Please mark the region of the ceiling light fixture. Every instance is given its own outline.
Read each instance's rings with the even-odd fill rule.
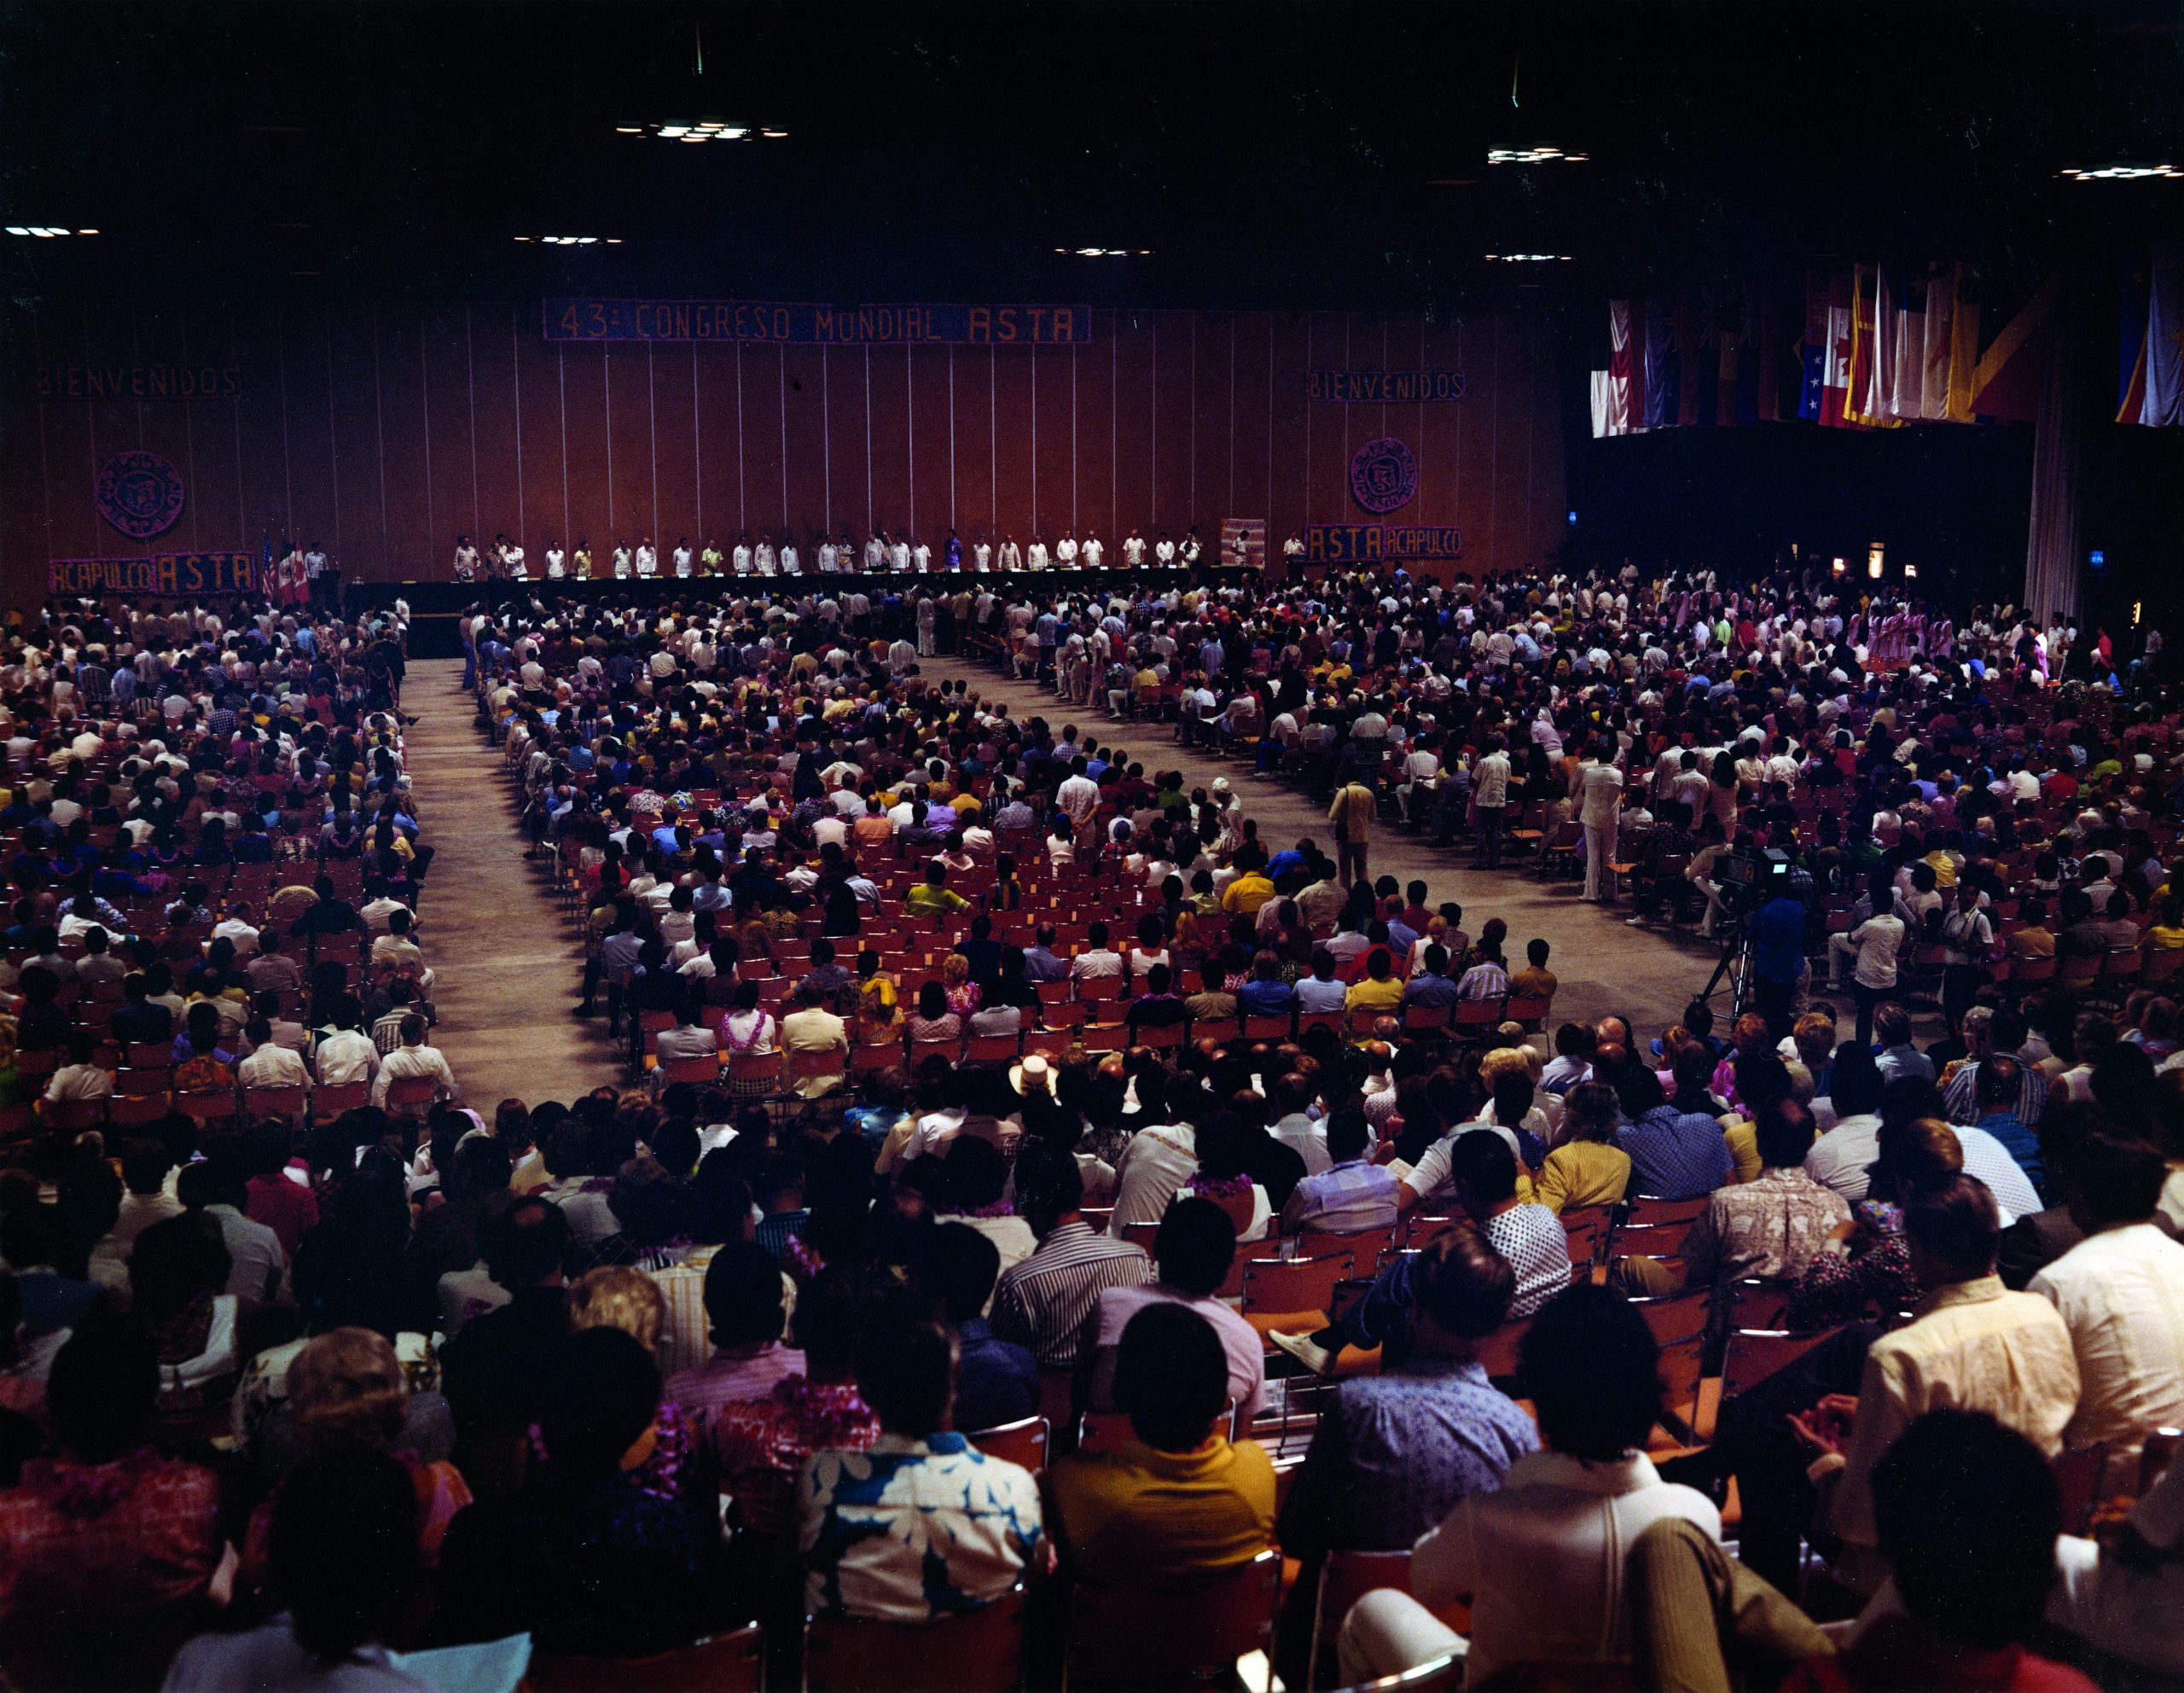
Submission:
[[[18,236],[46,239],[68,236],[72,235],[95,236],[99,232],[95,229],[84,229],[73,230],[60,226],[19,225],[3,226],[7,234]]]
[[[554,235],[535,237],[525,235],[516,235],[512,238],[518,242],[537,242],[543,244],[560,246],[587,246],[595,244],[622,244],[622,238]]]
[[[1057,246],[1054,250],[1058,254],[1073,254],[1090,258],[1131,256],[1150,256],[1152,249],[1128,249],[1118,247],[1088,246],[1072,249]]]
[[[1573,163],[1588,161],[1589,154],[1580,152],[1566,153],[1555,147],[1542,145],[1531,148],[1489,148],[1485,159],[1490,165],[1565,162]]]
[[[767,139],[787,139],[789,131],[775,127],[759,128],[723,119],[711,119],[700,120],[657,122],[648,125],[615,125],[615,133],[625,135],[652,135],[671,142],[700,143],[714,141],[741,141],[760,136]]]
[[[1568,262],[1572,255],[1540,253],[1488,253],[1483,256],[1487,261],[1520,264],[1554,262]]]
[[[2169,164],[2115,164],[2093,168],[2066,166],[2058,172],[2059,177],[2082,182],[2100,180],[2136,180],[2156,177],[2174,179],[2184,177],[2184,172]]]

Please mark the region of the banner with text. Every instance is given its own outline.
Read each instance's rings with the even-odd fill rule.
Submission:
[[[114,557],[50,559],[49,562],[49,586],[53,594],[74,596],[125,595],[187,597],[196,596],[258,591],[259,556],[246,551],[169,553]]]
[[[157,400],[234,399],[243,393],[240,370],[236,364],[40,364],[34,368],[34,391],[39,399],[110,399]]]
[[[1056,345],[1091,340],[1090,311],[1086,305],[956,304],[848,305],[737,300],[549,299],[543,302],[543,334],[548,341],[758,342],[854,345]]]
[[[1313,369],[1308,375],[1308,395],[1313,400],[1356,404],[1389,403],[1410,404],[1453,402],[1465,397],[1465,378],[1460,371],[1425,369],[1382,370]]]
[[[1460,529],[1455,526],[1409,526],[1369,524],[1314,524],[1306,526],[1304,537],[1307,562],[1335,564],[1393,561],[1461,558],[1462,553]]]

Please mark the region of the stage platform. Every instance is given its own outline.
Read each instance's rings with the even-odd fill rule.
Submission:
[[[607,603],[653,607],[671,598],[698,595],[724,600],[760,593],[787,596],[807,593],[863,591],[874,599],[916,585],[944,586],[949,592],[986,587],[1004,594],[1019,589],[1112,590],[1159,583],[1205,587],[1265,575],[1246,567],[1200,566],[1195,569],[1144,567],[1002,573],[955,572],[805,574],[799,576],[715,576],[456,581],[451,579],[346,583],[341,591],[345,608],[351,614],[390,606],[399,597],[410,608],[410,656],[419,658],[456,656],[462,651],[455,622],[467,608],[482,602],[500,604],[525,593],[543,605]]]

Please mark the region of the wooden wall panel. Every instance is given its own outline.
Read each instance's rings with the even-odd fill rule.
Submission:
[[[457,533],[519,535],[531,555],[587,537],[604,567],[615,538],[703,541],[791,529],[807,549],[816,531],[915,530],[940,553],[950,526],[964,537],[1099,532],[1114,556],[1130,528],[1181,536],[1195,521],[1210,547],[1225,515],[1266,515],[1275,544],[1307,522],[1362,521],[1347,490],[1350,454],[1383,433],[1406,440],[1421,465],[1420,496],[1391,521],[1461,526],[1472,569],[1537,561],[1560,543],[1564,525],[1563,445],[1552,335],[1543,318],[1098,310],[1090,341],[1048,348],[545,344],[525,303],[392,303],[273,307],[146,300],[43,301],[9,309],[0,372],[0,570],[13,602],[37,598],[47,557],[258,546],[262,534],[321,542],[354,579],[441,575]],[[241,399],[38,399],[34,364],[224,364],[242,366]],[[99,469],[114,452],[142,446],[174,462],[187,488],[183,519],[166,538],[138,544],[99,520],[92,495]],[[1461,369],[1469,396],[1456,404],[1345,404],[1306,399],[1310,370]]]

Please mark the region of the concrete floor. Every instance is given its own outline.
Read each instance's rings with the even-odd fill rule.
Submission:
[[[1468,847],[1437,852],[1425,837],[1380,827],[1372,838],[1370,874],[1428,882],[1432,905],[1452,899],[1461,903],[1471,934],[1494,916],[1508,922],[1511,961],[1520,965],[1528,940],[1543,937],[1553,949],[1549,964],[1561,981],[1553,1009],[1554,1021],[1591,1021],[1612,1013],[1628,1017],[1650,1038],[1680,1016],[1689,998],[1705,985],[1717,957],[1716,947],[1689,932],[1626,927],[1627,905],[1601,906],[1584,902],[1577,879],[1537,880],[1530,870],[1484,871],[1470,869]],[[1101,712],[1060,710],[1050,689],[1015,681],[985,666],[941,658],[921,666],[927,674],[967,680],[971,687],[1019,718],[1039,713],[1057,728],[1071,721],[1104,744],[1118,743],[1147,768],[1181,769],[1188,789],[1226,776],[1258,826],[1262,841],[1279,848],[1308,835],[1331,853],[1333,842],[1324,810],[1280,780],[1253,775],[1242,763],[1211,758],[1174,743],[1172,724],[1115,724]],[[1725,1021],[1729,1002],[1726,988],[1714,1004]]]
[[[604,1018],[580,1021],[569,1015],[579,995],[584,956],[577,926],[559,913],[543,863],[526,860],[526,841],[497,752],[478,734],[473,697],[462,687],[460,660],[428,660],[410,666],[404,707],[421,720],[406,734],[408,766],[424,835],[436,848],[423,905],[424,945],[437,977],[435,997],[440,1023],[433,1039],[446,1056],[467,1102],[488,1119],[502,1098],[569,1101],[621,1075],[617,1054],[606,1038]]]

